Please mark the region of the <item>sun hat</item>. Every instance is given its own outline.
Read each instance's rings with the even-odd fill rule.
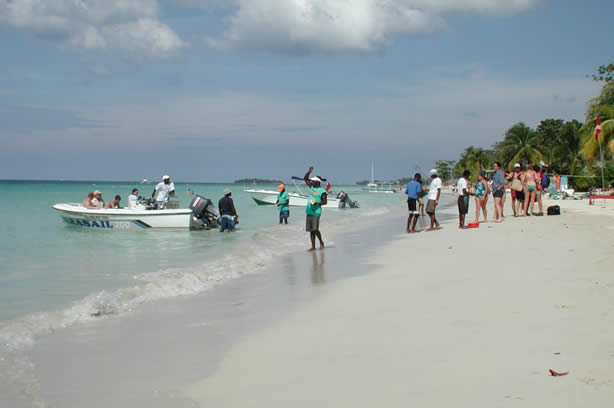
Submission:
[[[164,175],[162,178],[162,180],[170,179],[171,178],[167,175]]]
[[[323,181],[317,176],[313,176],[315,177],[312,177],[308,180],[320,182]]]
[[[280,184],[278,187],[278,190],[281,191],[285,189],[285,185],[284,184]]]
[[[439,173],[438,172],[437,169],[431,169],[430,172],[431,175],[435,175]]]
[[[95,190],[93,193],[94,195],[101,194],[102,194],[99,190]]]
[[[230,189],[226,188],[223,190],[223,194],[226,195],[231,194],[231,193]]]
[[[515,163],[514,168],[516,168],[521,167],[519,163]]]

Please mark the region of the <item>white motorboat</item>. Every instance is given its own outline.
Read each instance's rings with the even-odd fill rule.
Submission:
[[[270,190],[263,190],[249,189],[244,191],[248,193],[258,205],[274,205],[277,200],[278,192]],[[308,197],[297,193],[289,193],[290,201],[288,206],[295,207],[307,207]],[[339,200],[332,197],[327,197],[327,204],[322,206],[324,208],[339,208]]]
[[[61,219],[68,225],[95,229],[116,230],[162,228],[191,229],[209,229],[218,225],[219,215],[211,201],[201,196],[195,196],[191,203],[189,208],[182,209],[178,208],[152,209],[151,202],[142,200],[130,208],[104,208],[96,209],[84,207],[81,203],[59,203],[51,206],[60,213]]]
[[[309,199],[309,188],[304,184],[297,184],[297,181],[303,182],[303,179],[298,177],[293,176],[292,179],[296,192],[288,192],[290,200],[289,202],[289,206],[294,207],[306,207]],[[341,192],[335,195],[329,193],[327,196],[327,204],[322,206],[324,208],[330,208],[334,209],[347,207],[354,208],[358,208],[359,206],[358,202],[350,199],[346,192],[341,191]],[[247,189],[246,191],[258,205],[273,205],[277,202],[278,191],[258,189]]]

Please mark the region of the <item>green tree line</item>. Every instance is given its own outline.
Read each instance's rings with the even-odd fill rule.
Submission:
[[[472,146],[466,148],[457,161],[447,160],[438,160],[435,164],[444,180],[460,176],[465,170],[469,170],[474,180],[481,171],[492,169],[494,161],[500,161],[504,169],[512,170],[515,163],[526,165],[535,164],[545,166],[548,174],[557,173],[570,175],[574,186],[578,190],[584,190],[592,186],[601,186],[601,161],[599,145],[594,136],[597,117],[600,117],[602,131],[599,138],[604,157],[605,183],[609,185],[614,182],[614,165],[612,161],[614,154],[614,64],[599,66],[597,75],[592,75],[593,79],[603,83],[599,96],[588,101],[586,114],[583,123],[576,120],[566,121],[559,119],[545,119],[534,129],[521,122],[507,129],[503,138],[488,149]]]

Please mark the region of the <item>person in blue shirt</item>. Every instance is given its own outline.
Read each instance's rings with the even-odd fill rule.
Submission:
[[[407,233],[414,233],[416,232],[415,228],[418,220],[419,215],[418,206],[418,201],[420,197],[422,192],[421,183],[421,175],[418,173],[416,173],[413,180],[408,183],[406,190],[408,197],[407,201],[409,213],[406,230]]]
[[[308,251],[315,251],[315,241],[317,237],[319,241],[321,250],[325,247],[319,228],[319,224],[322,206],[327,205],[327,193],[325,189],[321,187],[321,179],[316,176],[310,177],[314,167],[310,167],[304,178],[305,182],[310,189],[310,193],[306,208],[306,231],[310,232],[311,247]]]

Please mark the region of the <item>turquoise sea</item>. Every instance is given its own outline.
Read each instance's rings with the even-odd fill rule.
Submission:
[[[5,181],[0,183],[0,265],[0,338],[7,349],[18,349],[46,331],[67,327],[83,321],[129,312],[148,302],[201,293],[227,280],[262,271],[273,257],[286,253],[306,249],[310,243],[304,229],[304,210],[292,207],[289,226],[278,226],[277,210],[271,206],[258,206],[243,190],[254,186],[231,184],[190,184],[175,182],[181,207],[187,207],[192,197],[186,194],[187,189],[211,199],[217,204],[224,188],[231,188],[241,223],[235,233],[222,233],[218,231],[156,230],[123,231],[88,229],[64,224],[52,205],[59,202],[81,202],[89,190],[100,189],[106,202],[119,193],[124,203],[133,186],[139,188],[141,196],[149,196],[154,185],[125,182],[43,182]],[[374,194],[366,192],[357,186],[332,186],[335,191],[343,190],[362,205],[359,209],[325,210],[323,217],[323,233],[328,228],[342,229],[348,225],[385,212],[391,206],[403,205],[404,194]],[[257,186],[274,190],[276,186]]]

